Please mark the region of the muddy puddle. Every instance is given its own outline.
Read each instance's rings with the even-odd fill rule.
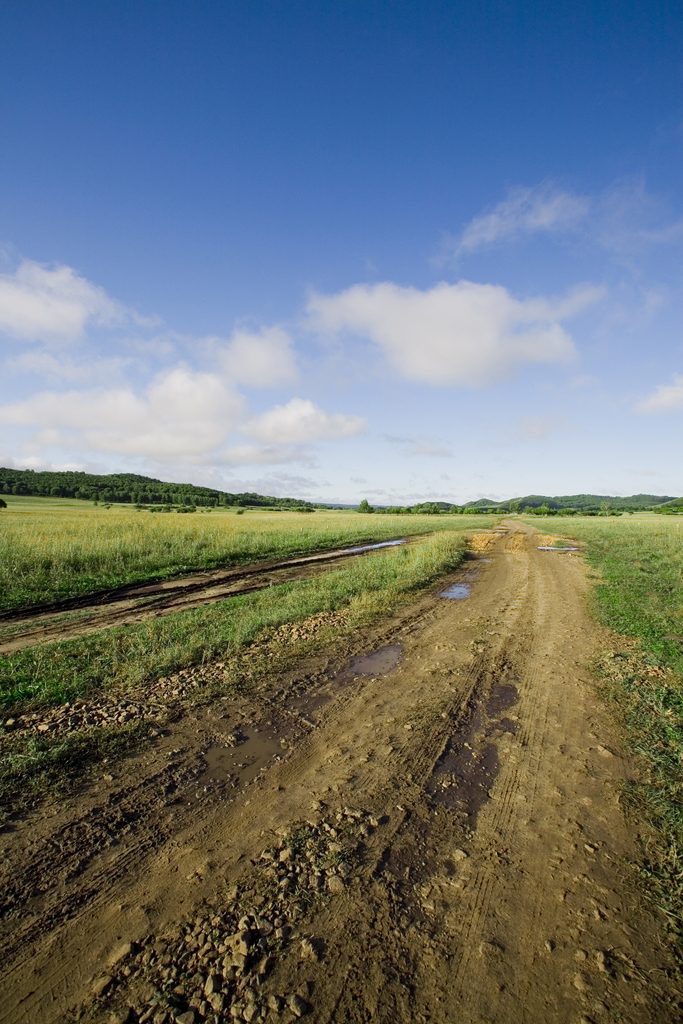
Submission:
[[[470,597],[472,587],[479,579],[479,563],[489,563],[491,558],[478,556],[470,553],[464,563],[464,567],[457,575],[456,579],[437,594],[441,598],[455,600],[462,600]]]
[[[551,545],[542,545],[538,546],[537,550],[544,551],[551,551],[559,553],[571,552],[579,550],[579,547],[558,547]]]
[[[487,692],[475,696],[470,713],[461,723],[457,731],[450,739],[426,787],[428,793],[436,803],[443,804],[463,817],[468,828],[474,830],[478,813],[490,797],[490,791],[501,768],[496,740],[504,733],[514,734],[517,729],[516,716],[504,716],[518,701],[518,687],[509,681],[496,680]]]
[[[382,542],[378,542],[366,545],[344,549],[344,553],[348,555],[354,554],[358,554],[387,547],[391,547],[401,545],[407,543],[407,538],[401,538],[399,539],[391,540]]]
[[[246,785],[258,776],[261,771],[276,757],[280,757],[284,752],[282,743],[285,733],[270,726],[256,726],[236,737],[236,745],[217,745],[208,748],[203,755],[207,767],[200,780],[200,785],[236,789]]]
[[[471,584],[458,583],[460,584],[453,584],[440,593],[439,596],[443,598],[458,600],[467,598],[470,596]]]
[[[351,678],[355,676],[361,676],[374,677],[386,674],[396,667],[401,659],[403,652],[403,646],[399,644],[385,646],[367,654],[354,657],[350,660],[349,664],[337,677]]]

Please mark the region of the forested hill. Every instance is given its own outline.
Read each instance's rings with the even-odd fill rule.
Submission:
[[[233,493],[187,484],[169,483],[137,474],[123,474],[98,475],[71,471],[41,472],[0,468],[0,494],[76,498],[93,501],[150,504],[209,506],[281,506],[314,507],[311,503],[300,499],[265,496],[251,492]]]
[[[562,496],[529,495],[517,498],[513,498],[500,502],[482,499],[469,503],[464,507],[497,508],[509,511],[512,502],[519,502],[521,508],[527,507],[536,508],[546,504],[550,509],[556,509],[570,508],[580,510],[600,510],[602,503],[607,502],[614,510],[641,510],[676,500],[671,496],[662,496],[647,494],[638,494],[626,497],[589,494],[576,494],[578,495]]]

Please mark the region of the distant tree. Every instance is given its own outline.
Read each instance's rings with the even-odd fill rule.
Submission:
[[[5,501],[5,500],[0,498],[0,509],[2,509],[7,508],[7,504]]]
[[[514,514],[518,514],[521,509],[521,503],[519,500],[515,500],[510,503],[510,512]]]
[[[374,508],[368,504],[367,499],[363,499],[360,503],[358,508],[358,512],[366,514],[374,513]]]
[[[612,508],[610,502],[606,501],[602,501],[600,504],[600,510],[601,514],[609,516],[612,512]]]

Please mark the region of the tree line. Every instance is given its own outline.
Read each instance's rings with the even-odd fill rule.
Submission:
[[[0,494],[9,495],[74,498],[102,503],[128,503],[136,505],[215,507],[219,506],[296,508],[313,510],[316,506],[300,499],[266,496],[253,492],[232,493],[188,484],[169,483],[137,474],[121,474],[99,475],[73,471],[37,471],[0,468]]]

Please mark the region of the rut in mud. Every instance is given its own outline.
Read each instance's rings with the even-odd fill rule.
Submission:
[[[512,525],[479,562],[469,562],[413,607],[242,695],[187,712],[137,758],[131,758],[69,802],[20,819],[4,837],[1,959],[6,986],[0,1021],[170,1022],[292,1020],[307,1014],[318,1022],[457,1022],[480,1024],[595,1021],[668,1022],[682,1018],[674,968],[662,940],[661,924],[642,906],[633,869],[634,839],[619,806],[619,783],[631,771],[611,722],[596,700],[587,665],[609,639],[585,611],[585,566],[576,554],[538,551],[531,529]],[[470,596],[453,601],[438,596],[449,587],[468,585]]]
[[[54,604],[25,611],[0,613],[0,654],[7,654],[43,643],[67,639],[199,607],[280,584],[308,578],[329,570],[334,563],[366,556],[393,546],[414,542],[419,536],[373,543],[274,561],[263,561],[250,565],[218,569],[182,577],[129,585],[94,595],[68,599]]]

